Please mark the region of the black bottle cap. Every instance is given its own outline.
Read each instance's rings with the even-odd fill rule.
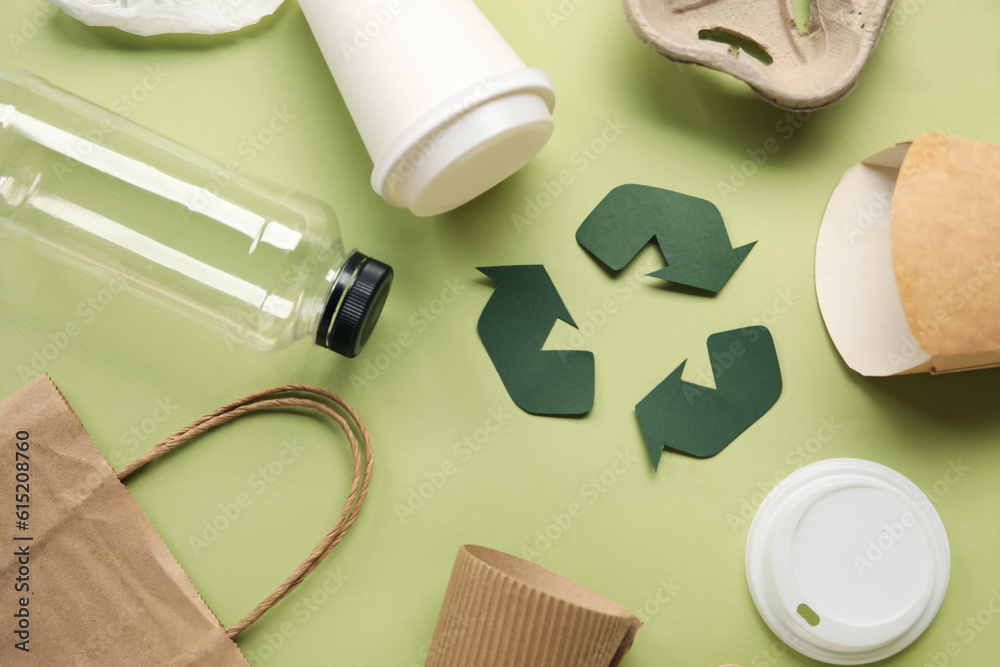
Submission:
[[[393,279],[393,269],[389,266],[356,251],[349,257],[342,268],[332,289],[317,331],[316,344],[351,358],[356,357],[367,343],[381,313]]]

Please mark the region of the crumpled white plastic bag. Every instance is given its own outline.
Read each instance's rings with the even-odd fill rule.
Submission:
[[[283,0],[48,0],[71,16],[89,25],[98,26],[112,26],[131,33],[144,36],[168,33],[216,34],[233,31],[258,22],[263,17],[272,14]]]

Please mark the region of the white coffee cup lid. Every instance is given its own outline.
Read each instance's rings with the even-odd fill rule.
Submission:
[[[874,462],[855,459],[833,459],[806,466],[779,483],[763,501],[750,527],[746,551],[746,577],[754,603],[769,628],[788,645],[804,655],[828,663],[846,665],[866,664],[890,657],[914,642],[933,621],[944,599],[950,575],[950,552],[944,525],[929,499],[914,483],[896,471]]]
[[[372,186],[389,204],[408,208],[418,216],[435,215],[455,208],[481,194],[514,173],[530,160],[549,139],[554,127],[551,115],[555,100],[550,77],[541,69],[521,69],[485,79],[439,104],[397,137],[375,162],[372,174]]]

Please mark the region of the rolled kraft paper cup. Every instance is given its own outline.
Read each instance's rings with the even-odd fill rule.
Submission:
[[[532,563],[507,554],[480,546],[464,545],[459,549],[426,662],[426,667],[518,667],[532,665],[551,667],[614,667],[620,663],[642,623],[626,609],[574,581]]]
[[[483,193],[519,169],[541,149],[553,131],[554,94],[550,77],[543,70],[529,69],[471,0],[300,0],[300,4],[374,164],[371,186],[390,204],[407,208],[420,217],[448,211]]]

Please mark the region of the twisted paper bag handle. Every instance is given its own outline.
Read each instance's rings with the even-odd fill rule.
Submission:
[[[347,436],[354,458],[353,478],[347,500],[335,524],[305,560],[275,590],[242,619],[225,631],[232,640],[298,586],[303,580],[344,537],[358,515],[367,495],[373,467],[373,457],[369,434],[361,418],[351,405],[335,394],[321,388],[299,384],[287,384],[256,392],[225,405],[176,432],[135,461],[118,471],[117,478],[122,481],[139,469],[213,427],[223,424],[250,412],[271,408],[298,407],[314,409],[328,416],[336,422]],[[340,406],[354,420],[363,442],[362,449],[347,420],[327,404],[314,399],[297,396],[277,397],[287,392],[297,392],[327,399]]]

